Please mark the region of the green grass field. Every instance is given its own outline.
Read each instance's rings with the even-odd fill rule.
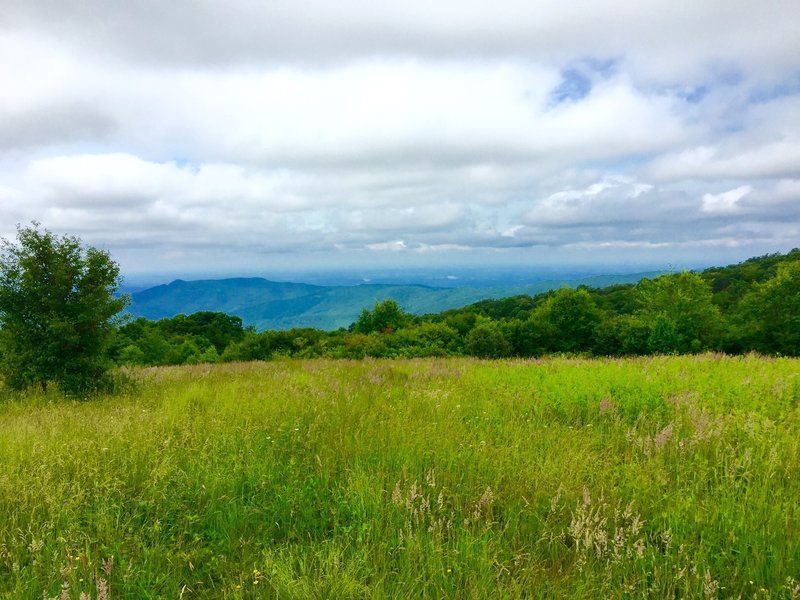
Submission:
[[[128,393],[79,403],[46,396],[5,396],[0,405],[0,598],[88,598],[800,598],[800,360],[706,355],[698,357],[484,362],[466,359],[401,361],[299,361],[149,369],[132,373],[141,382]]]

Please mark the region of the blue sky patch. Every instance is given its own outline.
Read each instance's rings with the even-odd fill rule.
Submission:
[[[800,72],[793,77],[772,85],[759,87],[750,92],[748,97],[748,101],[753,104],[762,104],[783,97],[796,95],[800,94]]]
[[[577,69],[571,68],[566,70],[562,74],[562,81],[551,93],[551,97],[553,104],[559,104],[569,101],[578,101],[584,98],[590,93],[592,86],[592,80],[586,75]]]
[[[594,80],[605,79],[613,75],[617,67],[617,61],[613,59],[606,59],[586,58],[563,70],[561,83],[551,92],[550,99],[552,105],[557,105],[566,102],[577,102],[588,96],[592,89]]]

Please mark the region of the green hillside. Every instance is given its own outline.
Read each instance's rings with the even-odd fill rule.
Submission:
[[[375,302],[390,299],[397,301],[403,309],[412,314],[434,313],[467,305],[485,299],[525,294],[533,295],[567,285],[574,287],[582,285],[600,287],[617,283],[631,283],[658,273],[641,273],[637,274],[598,276],[575,280],[547,280],[520,286],[497,288],[473,288],[469,287],[439,288],[417,285],[368,284],[353,286],[319,286],[299,283],[275,282],[260,278],[241,278],[189,281],[178,280],[135,293],[129,312],[134,316],[157,319],[203,311],[221,312],[241,317],[244,323],[260,330],[269,329],[279,330],[297,327],[311,327],[326,330],[349,326],[358,316],[362,308],[372,306]]]

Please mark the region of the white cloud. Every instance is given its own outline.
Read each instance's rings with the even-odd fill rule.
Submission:
[[[396,240],[392,241],[377,243],[367,244],[366,248],[372,251],[379,251],[400,252],[406,250],[407,246],[403,240]]]
[[[581,189],[569,189],[552,194],[540,201],[536,201],[523,217],[526,223],[536,227],[618,223],[637,221],[682,221],[693,207],[691,201],[685,194],[664,189],[655,189],[652,184],[637,181],[628,177],[608,177]]]
[[[440,205],[433,205],[404,208],[396,208],[358,209],[345,212],[342,218],[342,227],[349,231],[381,231],[385,230],[404,231],[408,233],[445,229],[454,226],[467,217],[467,211],[462,205],[451,202],[446,202]]]
[[[583,101],[548,108],[549,94],[559,81],[559,68],[517,61],[487,62],[423,62],[407,59],[368,59],[322,69],[301,66],[256,70],[234,69],[230,71],[159,71],[148,67],[116,70],[66,54],[61,60],[58,81],[49,86],[11,74],[6,79],[16,81],[21,101],[5,109],[6,122],[29,123],[43,121],[47,134],[20,127],[0,137],[8,150],[48,141],[120,138],[136,153],[165,161],[173,158],[255,165],[336,166],[377,162],[475,165],[536,160],[558,165],[577,159],[609,158],[666,148],[692,135],[667,96],[642,93],[627,78],[615,78],[598,85]],[[35,58],[30,70],[48,69]],[[52,109],[54,98],[59,98],[59,110]],[[24,140],[25,130],[34,137]]]
[[[712,65],[736,65],[758,72],[782,72],[795,66],[800,47],[796,34],[797,4],[792,0],[775,0],[755,6],[747,0],[712,0],[678,5],[668,0],[635,3],[619,0],[587,3],[571,1],[480,0],[467,3],[448,0],[433,3],[415,0],[368,3],[345,0],[331,4],[307,0],[279,3],[230,2],[175,0],[166,4],[108,3],[101,0],[65,0],[56,4],[43,0],[20,2],[5,2],[3,9],[5,23],[20,29],[35,28],[47,36],[64,40],[90,54],[110,54],[119,60],[153,64],[225,67],[232,64],[283,64],[301,61],[324,64],[365,56],[397,55],[442,58],[495,58],[509,56],[558,61],[604,53],[607,57],[628,56],[638,69],[657,79],[687,80]]]
[[[439,253],[460,252],[469,251],[471,247],[459,244],[429,244],[421,243],[414,249],[418,253],[424,254],[431,253]],[[448,276],[447,279],[457,279],[457,277],[452,276]]]
[[[696,179],[744,179],[800,176],[800,136],[791,135],[784,138],[753,146],[738,144],[734,147],[712,146],[700,146],[662,157],[653,164],[651,173],[655,177],[665,180]]]
[[[746,185],[722,193],[716,194],[705,193],[702,199],[702,211],[709,213],[735,213],[739,208],[739,201],[741,200],[753,191],[752,186]]]

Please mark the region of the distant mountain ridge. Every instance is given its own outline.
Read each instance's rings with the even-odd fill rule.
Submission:
[[[595,276],[570,280],[546,280],[518,286],[490,288],[456,287],[432,287],[416,284],[365,284],[350,286],[324,286],[300,283],[270,281],[263,278],[238,278],[186,281],[180,279],[133,293],[129,312],[132,316],[157,319],[203,311],[217,311],[241,317],[244,323],[259,330],[270,329],[280,330],[296,327],[311,327],[328,330],[349,326],[358,316],[363,308],[371,308],[375,302],[390,299],[397,301],[406,311],[416,314],[436,313],[453,308],[459,308],[481,300],[494,299],[523,294],[532,295],[565,286],[576,287],[583,285],[599,287],[625,283],[634,283],[644,278],[659,276],[661,271],[631,274]]]

